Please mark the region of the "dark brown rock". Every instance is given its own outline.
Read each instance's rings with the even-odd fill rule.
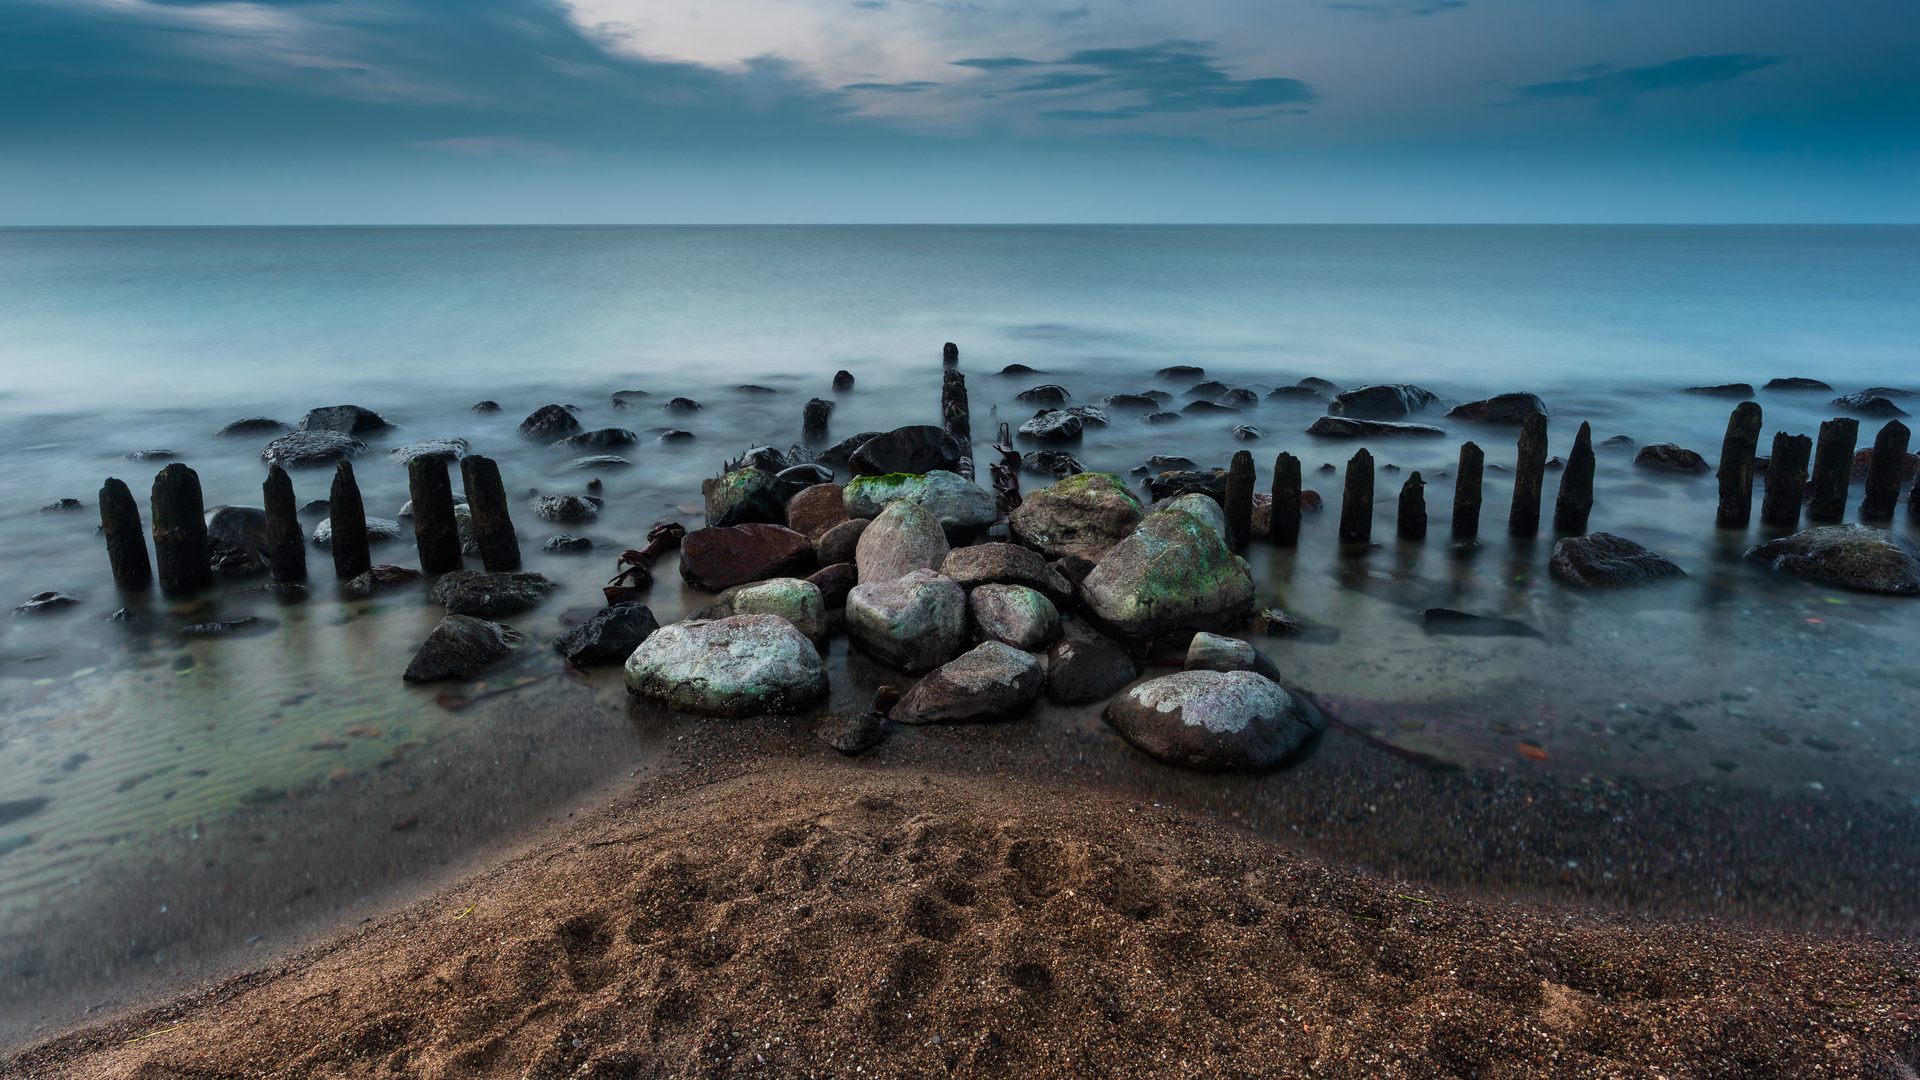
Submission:
[[[1422,388],[1409,384],[1378,384],[1361,387],[1336,394],[1328,404],[1328,413],[1335,416],[1381,420],[1389,420],[1434,407],[1440,403],[1438,396]]]
[[[1695,475],[1706,475],[1712,470],[1699,453],[1671,443],[1659,443],[1642,446],[1633,459],[1633,465],[1670,472]]]
[[[958,471],[962,447],[940,427],[929,425],[914,425],[899,428],[866,441],[847,460],[855,476],[877,476],[892,473],[922,474],[936,470]],[[825,453],[820,460],[827,461]]]
[[[841,561],[826,566],[804,579],[819,589],[824,606],[829,608],[844,607],[848,593],[858,582],[857,566],[852,561]]]
[[[1838,586],[1863,591],[1899,595],[1920,595],[1920,548],[1900,533],[1856,524],[1816,527],[1749,548],[1746,555],[1779,571],[1793,573]]]
[[[442,619],[413,657],[402,677],[408,681],[421,682],[457,677],[470,677],[520,647],[526,640],[524,635],[510,627],[465,615],[451,614]]]
[[[1021,585],[1038,591],[1057,604],[1065,603],[1073,594],[1073,585],[1046,563],[1037,552],[1016,544],[995,542],[954,549],[943,560],[940,572],[970,590],[985,584]]]
[[[787,502],[785,509],[786,526],[805,535],[817,545],[828,531],[848,520],[843,488],[837,484],[825,483],[810,486],[793,495]]]
[[[1443,436],[1446,432],[1440,428],[1423,424],[1362,419],[1334,416],[1323,416],[1306,429],[1306,434],[1329,438],[1349,438],[1407,436]]]
[[[828,565],[844,562],[854,563],[860,538],[871,523],[871,519],[856,518],[843,521],[825,531],[814,546],[819,564]]]
[[[1548,415],[1547,407],[1537,395],[1524,392],[1513,392],[1455,406],[1443,415],[1447,418],[1487,424],[1516,425],[1523,423],[1528,416],[1534,413]]]
[[[374,564],[362,573],[340,585],[340,592],[343,597],[361,599],[369,597],[381,589],[418,582],[422,577],[421,571],[392,564]]]
[[[1556,542],[1550,562],[1550,570],[1554,577],[1568,584],[1591,588],[1612,588],[1645,585],[1686,577],[1685,572],[1675,564],[1635,542],[1616,535],[1602,532],[1580,537],[1568,537]]]
[[[805,577],[814,567],[814,547],[805,535],[785,527],[754,523],[722,528],[703,528],[687,533],[682,541],[680,568],[683,579],[691,586],[716,593],[735,585],[772,577]]]

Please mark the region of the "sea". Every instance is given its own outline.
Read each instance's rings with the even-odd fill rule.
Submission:
[[[1338,722],[1318,754],[1262,778],[1182,777],[1127,748],[1088,707],[1046,706],[997,728],[999,740],[1078,739],[1085,783],[1134,785],[1386,874],[1435,877],[1555,901],[1870,930],[1911,926],[1920,827],[1920,598],[1862,594],[1775,572],[1743,555],[1779,530],[1715,527],[1716,480],[1634,466],[1632,448],[1601,447],[1590,528],[1636,539],[1684,568],[1683,582],[1615,593],[1571,589],[1548,574],[1554,538],[1506,535],[1517,430],[1444,418],[1446,407],[1503,392],[1531,391],[1548,404],[1550,453],[1564,458],[1583,422],[1597,442],[1676,443],[1717,464],[1731,409],[1743,398],[1763,407],[1762,453],[1776,431],[1816,435],[1838,395],[1876,386],[1920,393],[1920,228],[1892,227],[927,227],[0,229],[0,607],[55,589],[80,601],[53,613],[0,615],[0,1030],[7,1041],[217,970],[239,970],[402,903],[581,802],[672,766],[672,738],[626,695],[617,670],[570,673],[543,643],[596,606],[617,557],[662,519],[700,526],[701,482],[749,447],[803,444],[802,405],[816,396],[835,402],[829,439],[938,419],[945,343],[958,346],[983,473],[993,431],[1034,415],[1016,396],[1038,383],[1063,386],[1074,405],[1159,389],[1179,408],[1200,376],[1158,377],[1176,365],[1260,396],[1247,408],[1153,425],[1120,408],[1069,448],[1086,466],[1140,484],[1148,456],[1182,456],[1211,469],[1250,449],[1264,491],[1280,451],[1296,454],[1327,509],[1306,515],[1298,548],[1249,548],[1260,604],[1299,614],[1312,633],[1255,639],[1293,687],[1316,695]],[[582,493],[597,478],[605,505],[597,521],[560,527],[518,514],[525,565],[561,586],[543,606],[509,619],[533,645],[472,681],[412,686],[399,673],[442,612],[420,585],[354,601],[335,594],[327,551],[311,548],[312,597],[288,604],[234,577],[193,598],[116,591],[97,526],[100,485],[119,477],[141,500],[170,460],[196,470],[208,505],[260,506],[265,436],[218,437],[230,421],[358,404],[394,423],[355,464],[369,515],[399,521],[408,478],[387,451],[421,439],[460,438],[499,463],[510,495]],[[1636,855],[1624,812],[1541,855],[1457,835],[1484,791],[1708,808],[1692,840]],[[1335,441],[1305,435],[1325,401],[1267,394],[1302,381],[1418,384],[1443,404],[1411,419],[1446,435]],[[1302,805],[1320,757],[1354,771],[1415,768],[1453,779],[1381,825],[1374,810]],[[581,453],[517,436],[520,420],[549,403],[572,407],[583,426],[635,431],[625,467],[568,468]],[[1335,537],[1344,468],[1362,445],[1378,463],[1373,547],[1343,552]],[[1479,542],[1456,546],[1446,530],[1460,442],[1483,447],[1489,467]],[[664,624],[705,604],[667,558],[646,600]],[[1434,634],[1420,613],[1436,606],[1523,624],[1513,636]],[[1423,542],[1394,538],[1397,494],[1417,470],[1435,526]],[[876,676],[839,640],[831,652],[836,706],[862,706]],[[260,621],[232,638],[184,640],[181,625],[253,615]],[[298,502],[326,498],[331,468],[294,471]],[[374,561],[418,564],[404,521],[402,540],[374,547]],[[1466,855],[1440,867],[1415,850],[1441,835]],[[1823,380],[1829,392],[1760,389],[1786,376]],[[1804,820],[1815,855],[1777,856]],[[585,554],[542,550],[562,532],[593,541]],[[1740,383],[1752,395],[1689,394],[1690,387]],[[1904,499],[1890,527],[1920,539]],[[1648,849],[1692,834],[1668,820]],[[1861,448],[1885,421],[1861,419]]]

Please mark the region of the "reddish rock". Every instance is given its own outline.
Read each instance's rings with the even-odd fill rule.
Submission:
[[[818,588],[826,608],[843,607],[848,593],[858,582],[857,566],[851,562],[840,562],[825,567],[806,579]]]
[[[1863,482],[1867,479],[1873,456],[1873,448],[1869,447],[1857,451],[1853,458],[1851,469],[1851,480],[1855,482]],[[1904,456],[1901,472],[1901,479],[1911,481],[1920,467],[1920,455],[1909,453]],[[1763,470],[1756,458],[1756,472]]]
[[[813,546],[804,534],[783,527],[757,523],[719,528],[704,528],[687,533],[681,543],[680,564],[681,577],[692,587],[717,592],[742,583],[774,577],[803,577],[813,569]]]
[[[848,520],[843,488],[835,484],[818,484],[800,490],[786,503],[786,515],[788,527],[807,536],[809,540],[817,544],[830,529]]]

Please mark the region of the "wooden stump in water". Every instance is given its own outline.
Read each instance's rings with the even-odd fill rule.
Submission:
[[[1545,465],[1548,455],[1547,416],[1536,412],[1529,415],[1523,423],[1518,445],[1515,486],[1509,521],[1509,534],[1515,536],[1533,536],[1538,533],[1543,490]]]
[[[961,445],[960,474],[970,480],[975,479],[970,429],[970,415],[964,374],[953,368],[943,372],[941,407],[943,430]]]
[[[496,462],[475,454],[461,460],[461,470],[475,537],[485,570],[492,573],[516,571],[521,567],[521,557],[509,512],[503,484]]]
[[[948,342],[943,345],[943,364],[950,367],[959,364],[959,351],[956,343]]]
[[[1594,499],[1593,488],[1596,466],[1589,422],[1582,422],[1562,475],[1556,500],[1554,526],[1556,533],[1585,534]]]
[[[1426,538],[1428,521],[1424,495],[1425,483],[1419,471],[1413,471],[1404,484],[1399,495],[1397,523],[1397,534],[1402,540],[1419,541]]]
[[[808,401],[803,407],[803,438],[817,439],[825,436],[829,429],[829,419],[835,407],[835,402],[817,397]]]
[[[422,572],[429,574],[442,574],[461,568],[461,542],[447,463],[441,458],[419,455],[408,462],[409,484],[417,546]]]
[[[1717,474],[1719,489],[1717,524],[1724,528],[1745,528],[1750,521],[1754,463],[1762,422],[1762,409],[1757,403],[1749,401],[1738,405],[1732,412],[1724,439]]]
[[[1226,482],[1224,508],[1228,534],[1226,538],[1234,550],[1244,550],[1250,540],[1252,524],[1252,504],[1255,480],[1255,466],[1250,452],[1243,450],[1235,453],[1230,463]]]
[[[114,579],[119,588],[130,590],[143,590],[152,583],[153,573],[137,503],[126,484],[117,478],[108,478],[100,489],[99,502],[102,526]]]
[[[1898,420],[1892,420],[1883,427],[1876,438],[1865,486],[1865,494],[1859,511],[1861,518],[1890,519],[1894,515],[1910,437],[1910,430]]]
[[[1341,518],[1339,528],[1339,541],[1344,544],[1364,544],[1370,542],[1373,506],[1374,480],[1373,459],[1368,450],[1362,448],[1350,460],[1346,471]]]
[[[337,462],[335,476],[330,490],[329,509],[332,555],[337,577],[344,580],[359,576],[371,567],[370,546],[363,502],[350,461]]]
[[[212,584],[211,557],[201,487],[197,474],[185,465],[177,462],[167,466],[157,475],[153,485],[151,504],[154,550],[160,587],[165,594],[176,595],[206,589]]]
[[[1807,516],[1812,522],[1833,523],[1843,520],[1850,479],[1852,460],[1858,438],[1858,419],[1836,418],[1821,424],[1811,475],[1812,496],[1807,505]]]
[[[1761,521],[1765,526],[1794,529],[1798,527],[1812,446],[1811,437],[1777,432],[1774,437],[1761,512]]]
[[[1484,453],[1474,442],[1462,443],[1456,479],[1456,487],[1452,515],[1452,535],[1455,540],[1468,541],[1477,537],[1482,503],[1482,484],[1484,468]]]
[[[289,474],[278,464],[271,466],[268,477],[263,483],[263,501],[265,520],[266,555],[271,576],[276,581],[288,582],[305,580],[306,574],[306,537],[298,520],[295,496]]]
[[[1284,452],[1277,455],[1271,493],[1270,542],[1276,546],[1289,547],[1297,546],[1301,519],[1302,478],[1300,460],[1296,457]]]

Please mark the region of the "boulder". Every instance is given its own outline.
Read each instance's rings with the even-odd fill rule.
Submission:
[[[910,673],[929,671],[958,655],[967,644],[967,595],[959,585],[931,570],[921,569],[894,580],[860,583],[850,591],[845,609],[850,640],[864,652],[882,662]]]
[[[1157,503],[1191,493],[1206,495],[1216,500],[1224,500],[1227,474],[1224,469],[1208,470],[1182,470],[1166,472],[1147,477],[1143,482],[1152,498]]]
[[[1903,392],[1889,392],[1884,388],[1876,388],[1836,398],[1830,403],[1832,407],[1848,412],[1870,417],[1900,418],[1910,416],[1908,412],[1898,406],[1890,398]]]
[[[310,410],[299,423],[299,430],[313,432],[334,432],[354,436],[383,431],[396,427],[372,411],[357,406],[343,405]]]
[[[971,591],[986,585],[1013,585],[1036,590],[1057,604],[1066,602],[1073,594],[1073,586],[1033,550],[1016,544],[993,542],[952,550],[941,563],[940,572]]]
[[[526,641],[525,636],[513,628],[463,614],[449,614],[441,620],[418,650],[403,674],[404,680],[418,682],[434,681],[455,677],[469,677],[517,649]]]
[[[1208,495],[1195,492],[1178,496],[1153,505],[1152,512],[1184,512],[1192,514],[1211,527],[1218,536],[1225,537],[1227,530],[1225,514],[1221,504]]]
[[[748,614],[723,619],[682,622],[658,629],[635,648],[625,662],[626,685],[635,696],[661,701],[674,709],[727,718],[796,711],[827,697],[829,681],[818,651],[790,622],[776,616]]]
[[[590,552],[595,546],[590,538],[566,535],[562,534],[548,538],[542,546],[543,552],[558,554],[579,554]]]
[[[401,527],[397,521],[368,516],[365,521],[369,544],[377,544],[396,541],[402,537]],[[331,550],[331,521],[330,517],[319,522],[311,534],[311,544],[325,550]]]
[[[1159,411],[1145,414],[1139,417],[1141,422],[1151,425],[1162,425],[1177,422],[1183,419],[1180,413],[1168,411]]]
[[[988,641],[929,673],[910,689],[891,710],[889,718],[902,724],[990,722],[1018,717],[1028,711],[1044,690],[1045,675],[1036,657],[997,641]]]
[[[994,496],[978,484],[947,470],[935,470],[922,474],[896,474],[854,478],[844,488],[845,514],[857,518],[879,518],[890,504],[903,500],[921,506],[936,518],[950,543],[964,543],[997,521],[998,511]]]
[[[1062,405],[1072,396],[1065,388],[1056,384],[1044,384],[1016,394],[1016,400],[1024,403],[1040,405]]]
[[[1021,542],[1051,560],[1073,554],[1096,558],[1129,534],[1145,515],[1144,509],[1116,474],[1086,472],[1029,493],[1009,517],[1011,533]]]
[[[684,397],[674,397],[663,407],[666,411],[678,414],[690,414],[696,412],[703,411],[704,406],[695,400]]]
[[[1244,441],[1257,441],[1265,438],[1265,432],[1261,429],[1251,425],[1239,425],[1230,430],[1230,435],[1237,440]]]
[[[1815,527],[1752,547],[1745,556],[1767,564],[1774,570],[1797,574],[1849,589],[1897,595],[1920,595],[1920,548],[1900,533],[1857,524]]]
[[[525,572],[503,573],[460,570],[445,574],[436,583],[429,594],[451,613],[491,618],[515,613],[535,607],[560,586],[537,573]]]
[[[557,447],[580,449],[599,449],[622,446],[637,445],[640,437],[634,432],[628,429],[610,427],[588,431],[583,431],[558,440],[553,445]]]
[[[937,569],[949,553],[950,547],[940,522],[929,510],[915,503],[902,500],[892,503],[862,531],[856,544],[855,559],[861,583],[891,581],[917,569]]]
[[[1161,513],[1148,516],[1130,535],[1112,547],[1082,582],[1082,600],[1095,618],[1119,637],[1136,640],[1148,639],[1178,627],[1225,629],[1245,620],[1252,610],[1253,586],[1248,562],[1230,552],[1218,531],[1190,513]]]
[[[770,615],[784,619],[817,645],[824,644],[828,635],[828,622],[823,594],[817,585],[807,580],[792,578],[774,578],[737,587],[731,591],[730,603],[733,615]]]
[[[849,591],[858,583],[857,566],[851,562],[840,562],[825,566],[805,579],[820,591],[823,603],[828,608],[844,607]]]
[[[541,407],[527,416],[517,428],[519,434],[530,439],[549,443],[582,432],[582,426],[569,410],[557,404],[550,404]]]
[[[340,585],[339,590],[343,597],[358,599],[368,598],[383,589],[412,583],[420,580],[423,576],[419,570],[392,564],[375,564],[367,570]]]
[[[1202,771],[1253,770],[1274,767],[1326,727],[1326,720],[1312,703],[1263,676],[1251,672],[1195,670],[1182,672],[1142,682],[1114,698],[1102,715],[1128,741],[1147,754],[1170,765]]]
[[[1066,411],[1080,418],[1084,427],[1105,427],[1110,426],[1110,418],[1104,410],[1096,406],[1089,405],[1085,406],[1069,406]]]
[[[1228,390],[1228,385],[1218,380],[1207,380],[1194,385],[1184,392],[1181,396],[1190,400],[1199,399],[1211,399]]]
[[[1544,402],[1535,394],[1524,392],[1512,392],[1458,405],[1447,411],[1443,416],[1470,422],[1505,425],[1520,425],[1531,414],[1550,415]]]
[[[252,437],[264,434],[279,434],[292,430],[292,425],[267,417],[249,417],[229,423],[215,433],[217,437],[229,438],[236,437]]]
[[[1064,410],[1049,410],[1037,414],[1018,428],[1019,434],[1044,442],[1066,442],[1080,439],[1083,433],[1083,423],[1081,418]]]
[[[647,606],[636,602],[623,602],[596,612],[583,623],[553,638],[552,646],[569,663],[579,666],[606,666],[625,662],[635,649],[659,628],[655,617]]]
[[[720,528],[705,528],[688,532],[681,542],[680,569],[682,578],[693,587],[717,593],[735,585],[773,577],[800,576],[813,570],[813,548],[804,535],[780,526],[756,523]]]
[[[1685,572],[1675,564],[1635,542],[1613,534],[1598,532],[1585,536],[1563,538],[1556,543],[1550,561],[1550,571],[1554,577],[1568,584],[1590,588],[1609,588],[1645,585],[1685,577]]]
[[[461,438],[427,440],[407,444],[388,450],[387,457],[389,464],[405,467],[415,458],[431,458],[455,463],[472,453],[468,441]]]
[[[1754,394],[1754,389],[1751,384],[1743,383],[1695,386],[1683,388],[1684,393],[1706,396],[1734,398],[1751,398]]]
[[[1086,471],[1084,464],[1070,452],[1054,449],[1043,449],[1024,454],[1021,458],[1021,468],[1025,471],[1048,475],[1058,479],[1079,474]]]
[[[1048,652],[1048,683],[1046,692],[1050,700],[1060,704],[1077,704],[1105,700],[1117,693],[1140,674],[1140,667],[1127,652],[1107,641],[1076,633],[1056,642]]]
[[[871,523],[871,519],[855,518],[834,526],[823,533],[815,545],[817,560],[821,565],[830,565],[843,562],[852,564],[856,557],[859,539]]]
[[[1333,416],[1322,416],[1305,430],[1306,434],[1328,438],[1355,438],[1401,436],[1443,436],[1447,432],[1435,426],[1415,423],[1372,420]]]
[[[630,459],[616,455],[593,455],[571,459],[558,467],[565,471],[606,471],[630,467],[633,463]]]
[[[1202,378],[1205,374],[1204,368],[1196,365],[1173,365],[1159,369],[1155,373],[1157,378],[1169,381],[1192,378]]]
[[[786,520],[783,485],[773,473],[750,467],[730,471],[719,477],[705,480],[702,485],[705,507],[705,524],[710,528],[720,528],[753,523],[783,525]]]
[[[1186,652],[1183,669],[1189,671],[1251,671],[1278,683],[1280,675],[1272,660],[1254,648],[1251,644],[1236,638],[1198,631],[1192,638]]]
[[[868,442],[881,436],[885,433],[875,431],[860,433],[843,440],[820,452],[815,459],[819,464],[830,467],[836,467],[848,465],[853,454]]]
[[[37,615],[46,614],[77,605],[82,601],[78,596],[62,591],[55,590],[41,592],[33,595],[24,603],[13,609],[16,615]]]
[[[785,524],[790,528],[805,535],[817,546],[824,535],[833,528],[848,521],[849,517],[843,487],[830,483],[821,483],[804,488],[789,499],[785,507]]]
[[[1704,475],[1712,471],[1700,454],[1672,443],[1657,443],[1641,447],[1631,462],[1636,466],[1683,474]]]
[[[1158,409],[1159,403],[1156,399],[1141,394],[1117,394],[1108,396],[1102,399],[1102,404],[1114,410],[1141,410],[1152,411]]]
[[[1365,419],[1392,419],[1428,409],[1439,404],[1440,399],[1428,390],[1409,384],[1375,384],[1338,393],[1329,401],[1328,410],[1331,415]]]
[[[263,509],[222,505],[207,510],[205,517],[212,567],[224,573],[240,575],[262,572],[268,568],[266,556],[266,519]]]
[[[600,507],[596,502],[586,497],[574,495],[555,495],[551,496],[535,496],[529,500],[528,505],[535,517],[548,522],[568,524],[593,521],[599,516]]]
[[[657,441],[663,443],[681,443],[693,441],[697,438],[693,432],[683,430],[667,428],[669,429],[657,429]]]
[[[487,414],[501,412],[502,408],[497,402],[490,400],[483,400],[470,407],[470,413]],[[624,406],[624,402],[615,398],[616,407]]]
[[[974,588],[969,597],[969,606],[976,627],[983,637],[1023,650],[1041,649],[1061,633],[1060,615],[1054,604],[1039,591],[1020,585],[987,584]]]
[[[326,465],[357,456],[368,448],[365,443],[350,435],[332,431],[294,431],[273,440],[262,451],[261,460],[269,464],[278,464],[285,468],[296,468]]]
[[[1770,380],[1761,388],[1766,390],[1787,391],[1832,391],[1833,387],[1822,380],[1802,377],[1784,377]]]
[[[796,493],[806,487],[832,483],[834,479],[833,470],[816,462],[802,461],[791,465],[776,472],[776,477],[788,485]],[[794,450],[804,449],[796,444]]]
[[[922,474],[936,470],[954,471],[959,467],[961,448],[957,440],[938,426],[914,425],[899,428],[867,440],[848,457],[848,465],[855,476],[882,476],[892,473]],[[823,452],[820,459],[823,464],[832,464]]]
[[[1240,413],[1241,409],[1219,404],[1209,400],[1193,401],[1179,411],[1183,414],[1190,414],[1194,415]]]

